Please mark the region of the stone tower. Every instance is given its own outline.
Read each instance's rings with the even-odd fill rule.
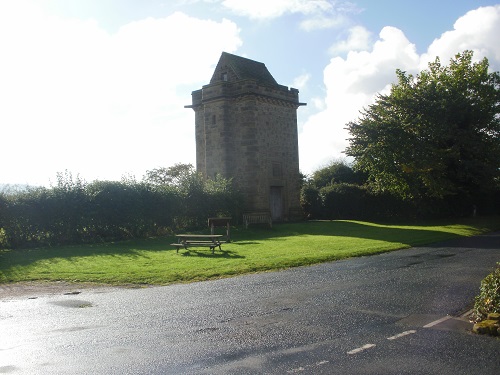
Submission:
[[[223,51],[209,84],[192,93],[192,104],[185,107],[195,110],[196,160],[196,169],[211,179],[218,174],[228,178],[233,178],[234,183],[243,194],[245,199],[245,210],[250,213],[265,212],[269,213],[274,221],[292,220],[300,217],[300,183],[298,149],[297,112],[298,107],[306,104],[299,102],[297,89],[279,85],[263,63],[224,52]]]

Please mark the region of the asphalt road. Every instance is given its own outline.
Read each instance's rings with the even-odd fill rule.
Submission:
[[[487,235],[423,247],[278,272],[257,274],[207,282],[140,289],[83,290],[78,294],[4,299],[0,299],[0,373],[17,374],[358,374],[500,374],[500,339],[470,333],[471,325],[458,317],[469,309],[483,279],[500,259],[500,232]]]

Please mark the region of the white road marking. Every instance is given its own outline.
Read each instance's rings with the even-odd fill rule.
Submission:
[[[305,371],[308,368],[312,368],[315,366],[320,366],[329,363],[329,361],[328,360],[324,360],[319,362],[318,362],[314,365],[306,365],[305,367],[301,366],[287,371],[287,373],[296,373]]]
[[[355,349],[348,352],[346,353],[349,354],[356,354],[363,351],[371,348],[377,346],[374,344],[366,344],[361,347]]]
[[[295,373],[305,371],[305,368],[303,367],[300,367],[287,371],[287,373]]]
[[[394,340],[408,335],[413,334],[417,332],[416,330],[409,330],[387,338],[389,340]]]
[[[376,346],[376,344],[365,344],[365,345],[347,352],[347,354],[351,355],[359,353]],[[393,340],[412,334],[414,334],[418,331],[414,330],[408,330],[387,338],[387,340]],[[438,319],[423,326],[423,328],[429,328],[441,323],[451,318],[451,316],[445,316],[445,317]],[[307,369],[302,366],[288,371],[288,373],[292,373],[301,372],[306,370]],[[317,366],[323,365],[330,362],[327,360],[322,360],[324,361],[317,362],[316,365]],[[310,365],[305,367],[311,367]]]
[[[444,317],[427,324],[422,327],[424,328],[429,328],[445,321],[451,318],[451,316],[446,316]]]

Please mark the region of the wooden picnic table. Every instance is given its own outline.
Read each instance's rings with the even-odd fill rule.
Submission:
[[[219,250],[221,250],[221,243],[219,239],[224,235],[209,234],[205,235],[195,234],[177,234],[176,236],[179,242],[171,244],[171,245],[176,247],[177,253],[181,247],[187,249],[190,247],[197,247],[208,246],[214,254],[215,247],[219,247]]]

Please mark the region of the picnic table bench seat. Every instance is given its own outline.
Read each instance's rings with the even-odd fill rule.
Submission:
[[[216,247],[219,247],[219,250],[221,250],[221,242],[218,238],[222,235],[196,235],[182,234],[177,236],[179,240],[177,243],[173,243],[170,245],[176,247],[177,254],[180,248],[188,249],[190,247],[209,247],[213,254]]]
[[[181,248],[187,249],[190,247],[209,247],[212,252],[213,252],[216,247],[219,247],[219,250],[221,250],[221,246],[220,242],[216,243],[214,243],[211,241],[198,241],[196,242],[191,242],[183,244],[184,243],[173,243],[170,245],[176,247],[176,251],[178,252],[180,247]]]

